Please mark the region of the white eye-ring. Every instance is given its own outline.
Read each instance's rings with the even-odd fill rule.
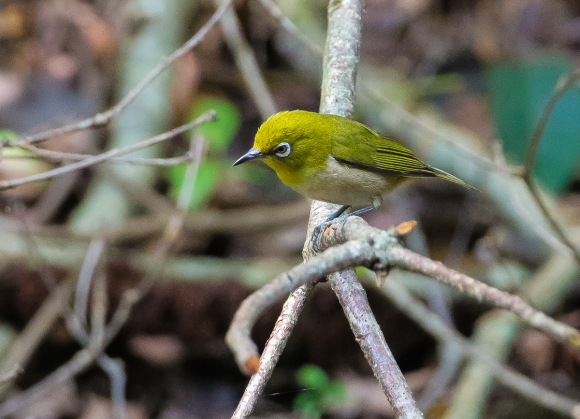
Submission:
[[[291,148],[290,144],[286,142],[279,143],[275,150],[274,149],[276,156],[281,157],[286,157],[290,154],[291,150]]]

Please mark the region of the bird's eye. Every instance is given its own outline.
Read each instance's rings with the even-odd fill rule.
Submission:
[[[291,149],[290,145],[286,142],[282,142],[284,143],[281,143],[274,149],[276,156],[281,157],[287,157],[290,153]]]

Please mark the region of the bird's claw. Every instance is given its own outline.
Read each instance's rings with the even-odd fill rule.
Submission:
[[[311,247],[317,251],[319,250],[317,245],[316,247],[317,240],[319,237],[323,237],[325,232],[333,223],[337,219],[329,219],[314,227],[311,237]]]

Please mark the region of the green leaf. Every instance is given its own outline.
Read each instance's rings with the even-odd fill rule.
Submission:
[[[320,418],[323,413],[325,409],[323,403],[322,397],[319,392],[314,390],[306,393],[303,393],[297,396],[294,401],[294,410],[299,412],[303,418],[310,419],[316,419]]]
[[[215,122],[204,124],[196,129],[196,132],[202,134],[209,145],[210,151],[225,152],[229,144],[237,134],[240,128],[241,120],[239,111],[235,105],[229,100],[220,97],[208,96],[200,99],[192,108],[189,117],[190,121],[211,110],[215,110],[218,120]]]
[[[190,209],[196,209],[202,206],[209,198],[220,177],[220,162],[209,160],[201,161],[195,181],[194,191],[190,205]],[[170,192],[173,198],[176,199],[181,189],[187,166],[184,164],[169,167],[168,175],[170,182]]]
[[[319,367],[315,365],[304,365],[297,371],[297,380],[301,386],[306,387],[305,391],[296,397],[294,403],[294,409],[300,412],[303,417],[309,419],[318,419],[321,415],[327,411],[330,406],[344,400],[346,395],[346,387],[343,383],[330,381],[324,371]]]
[[[331,404],[345,400],[346,396],[346,384],[339,382],[333,381],[330,382],[325,390],[325,400],[326,404]]]
[[[7,140],[12,141],[17,139],[18,138],[17,134],[10,130],[6,129],[0,129],[0,141]]]
[[[308,388],[321,389],[325,388],[328,384],[329,380],[325,372],[319,367],[315,365],[304,365],[298,370],[297,375],[297,380],[300,385]]]

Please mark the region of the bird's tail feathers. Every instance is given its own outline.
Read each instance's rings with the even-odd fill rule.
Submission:
[[[429,168],[432,169],[435,176],[453,182],[469,189],[476,190],[478,190],[477,189],[458,178],[442,170],[435,168]]]

